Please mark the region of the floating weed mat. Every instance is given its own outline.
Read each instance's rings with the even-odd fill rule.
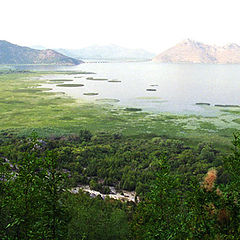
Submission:
[[[108,81],[108,79],[104,78],[98,78],[88,77],[85,79],[95,81]]]
[[[98,94],[100,93],[83,93],[83,95],[90,96],[100,95]]]
[[[56,82],[61,81],[70,82],[74,80],[69,79],[51,79],[47,81]]]
[[[97,99],[94,101],[105,103],[116,103],[121,101],[118,99],[109,99],[111,98],[107,99],[109,98],[106,98],[102,99]]]
[[[82,87],[85,85],[81,84],[59,84],[55,86],[62,87]]]
[[[120,83],[122,81],[118,80],[108,80],[108,82],[113,83]]]

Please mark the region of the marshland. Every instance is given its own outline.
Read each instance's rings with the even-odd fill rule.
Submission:
[[[163,234],[171,234],[177,225],[180,230],[175,233],[178,239],[193,232],[184,233],[186,224],[190,226],[198,226],[199,222],[187,217],[198,216],[197,212],[192,216],[191,208],[192,198],[202,195],[207,198],[209,193],[199,184],[211,168],[219,174],[216,183],[220,186],[229,185],[229,169],[224,167],[233,146],[232,141],[240,128],[237,75],[229,73],[233,70],[240,73],[240,67],[225,65],[225,74],[218,75],[219,66],[155,64],[148,62],[144,63],[135,63],[83,64],[76,67],[51,67],[51,71],[42,66],[12,66],[13,70],[5,69],[0,72],[0,106],[1,110],[0,127],[0,154],[4,167],[9,165],[11,171],[20,173],[19,184],[25,181],[24,168],[33,167],[49,170],[51,166],[40,159],[53,160],[55,168],[64,175],[64,184],[59,182],[56,186],[61,189],[58,196],[65,202],[59,205],[63,215],[72,218],[68,220],[58,217],[67,226],[66,230],[60,223],[56,225],[67,238],[80,239],[75,235],[77,227],[91,239],[107,239],[113,239],[111,234],[114,233],[115,239],[145,239],[146,226],[140,219],[148,215],[149,202],[158,210],[153,194],[160,194],[166,185],[169,196],[164,196],[165,202],[178,201],[171,203],[168,214],[173,219],[169,219],[157,212],[152,218],[164,217],[165,221],[169,221],[170,230],[164,230]],[[39,213],[34,212],[27,217],[44,219],[44,212],[40,211],[41,203],[38,207]],[[106,233],[101,235],[101,224],[96,220],[95,215],[101,216]],[[9,195],[21,194],[18,185],[13,185]],[[26,196],[30,198],[39,194],[34,189]],[[29,231],[35,228],[35,221],[25,228]],[[14,235],[14,227],[9,228],[8,236]],[[32,179],[38,178],[39,172],[33,172]],[[6,203],[16,205],[18,204],[6,198]],[[6,208],[6,212],[11,211],[16,215],[20,212]],[[4,175],[10,183],[15,184],[8,175]],[[145,91],[150,87],[154,87],[158,91]],[[195,202],[194,211],[198,210],[199,202]],[[191,181],[192,189],[184,189]],[[224,234],[214,228],[213,233]],[[226,86],[231,90],[232,95],[226,91]],[[171,195],[173,190],[178,192],[176,196]],[[28,163],[23,161],[28,158],[33,159]],[[176,214],[179,214],[179,221],[175,221]],[[181,200],[183,193],[186,205]],[[18,170],[20,164],[25,167]],[[49,183],[42,180],[42,185]],[[218,87],[212,83],[213,78]],[[70,189],[78,189],[74,193]],[[180,74],[187,71],[187,75]],[[236,230],[229,227],[229,231]],[[235,148],[238,142],[236,137]],[[195,75],[196,70],[200,76]],[[197,229],[194,234],[199,234]],[[19,206],[25,203],[19,202]],[[176,175],[180,182],[175,179]],[[193,90],[197,87],[198,91]]]

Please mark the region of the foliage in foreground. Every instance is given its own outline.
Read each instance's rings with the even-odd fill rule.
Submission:
[[[39,141],[35,139],[28,139],[28,144],[23,152],[18,152],[17,161],[13,164],[7,159],[2,158],[0,171],[1,175],[0,216],[1,220],[0,225],[0,238],[4,240],[14,240],[61,239],[126,239],[129,233],[127,214],[126,213],[131,210],[131,205],[128,206],[118,201],[108,199],[104,201],[100,198],[92,199],[87,195],[82,192],[75,194],[70,193],[66,185],[68,176],[59,168],[59,152],[52,150],[46,150],[43,152]]]
[[[68,216],[62,203],[61,202],[61,195],[64,189],[63,181],[64,177],[62,173],[57,169],[55,153],[47,150],[44,157],[38,157],[36,149],[37,145],[35,141],[32,141],[30,145],[31,150],[23,153],[18,162],[14,165],[6,160],[1,166],[1,188],[2,192],[1,203],[1,239],[61,239],[65,230]]]
[[[151,192],[147,195],[146,199],[139,204],[135,213],[133,224],[133,233],[134,239],[188,239],[208,240],[239,239],[240,233],[240,200],[239,196],[240,192],[240,140],[239,136],[235,136],[234,145],[235,148],[233,154],[224,160],[224,166],[228,173],[230,178],[227,184],[216,184],[217,176],[217,171],[214,169],[209,169],[202,182],[200,183],[193,178],[188,185],[182,185],[176,175],[170,175],[169,169],[166,164],[162,165],[162,169],[158,175]]]
[[[100,239],[142,239],[146,240],[155,239],[238,239],[240,232],[240,206],[239,201],[240,185],[240,138],[235,135],[233,155],[224,158],[208,144],[201,144],[195,150],[187,148],[179,141],[156,138],[148,140],[138,139],[132,140],[124,139],[120,136],[106,137],[93,136],[84,130],[80,136],[73,136],[47,140],[35,139],[13,139],[7,143],[3,141],[0,150],[1,167],[0,224],[0,236],[2,240],[35,239]],[[82,192],[74,195],[67,190],[78,181],[87,181],[93,185],[98,183],[103,177],[116,187],[136,190],[141,197],[141,201],[137,205],[118,201],[110,199],[92,198]],[[191,166],[197,166],[198,174],[190,173],[197,170]],[[205,170],[206,175],[199,180]]]

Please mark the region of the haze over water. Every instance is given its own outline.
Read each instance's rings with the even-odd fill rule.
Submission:
[[[70,70],[95,72],[97,74],[91,75],[85,75],[81,78],[75,78],[70,75],[66,76],[67,79],[73,78],[73,83],[83,83],[85,87],[75,88],[57,87],[50,85],[54,90],[63,91],[75,98],[95,99],[112,98],[121,100],[118,104],[122,106],[139,107],[144,110],[156,112],[169,112],[194,114],[213,115],[218,112],[217,108],[194,105],[200,102],[209,103],[213,106],[215,104],[229,104],[240,105],[240,65],[225,65],[203,64],[163,64],[148,62],[127,62],[123,63],[87,63],[72,67],[61,67],[62,70]],[[112,79],[121,81],[121,82],[112,83],[105,81],[94,81],[86,80],[87,77]],[[87,92],[95,92],[100,94],[97,96],[82,96]],[[156,89],[156,91],[146,91],[146,89]],[[52,77],[56,80],[56,75]],[[157,86],[149,86],[151,85],[159,85]]]

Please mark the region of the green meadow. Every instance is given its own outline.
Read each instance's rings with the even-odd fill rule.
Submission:
[[[8,71],[0,73],[0,108],[1,112],[0,123],[0,128],[1,132],[13,132],[23,136],[29,134],[35,129],[40,136],[60,135],[77,133],[82,129],[87,129],[94,133],[106,132],[112,134],[117,133],[127,137],[137,137],[160,136],[168,138],[182,139],[188,144],[192,146],[199,142],[203,141],[212,142],[216,147],[228,150],[231,145],[231,141],[234,133],[240,129],[239,108],[221,108],[221,113],[216,117],[207,117],[192,115],[179,115],[167,113],[155,114],[134,109],[115,106],[113,101],[105,101],[87,102],[83,100],[71,98],[62,92],[57,93],[51,92],[51,85],[47,76],[50,74],[59,74],[59,77],[74,74],[80,77],[89,72],[13,72],[9,73]],[[49,82],[49,88],[41,88],[41,84],[45,84]],[[63,84],[64,86],[75,87],[70,84]]]

